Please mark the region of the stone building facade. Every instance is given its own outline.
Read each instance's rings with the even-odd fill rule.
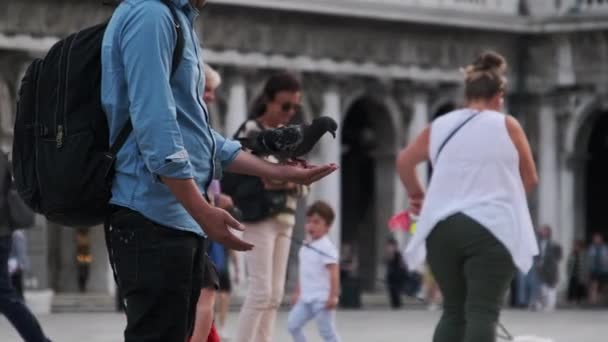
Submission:
[[[267,76],[278,68],[297,72],[304,84],[304,117],[309,119],[319,115],[333,116],[342,126],[336,142],[327,137],[310,157],[315,162],[339,162],[342,169],[313,187],[309,200],[323,198],[338,208],[338,220],[331,234],[335,242],[352,244],[359,252],[360,272],[368,289],[375,288],[374,278],[381,276],[383,246],[389,233],[385,223],[391,215],[407,206],[407,197],[394,172],[394,162],[397,152],[435,117],[462,103],[462,75],[459,70],[483,49],[495,49],[510,61],[507,110],[521,121],[530,137],[541,180],[539,189],[529,197],[535,223],[552,225],[556,239],[569,251],[574,239],[587,239],[594,230],[608,235],[608,217],[602,210],[606,203],[608,162],[604,156],[608,154],[608,2],[601,0],[330,0],[211,0],[201,15],[200,26],[206,61],[217,67],[224,79],[217,104],[212,109],[213,119],[218,129],[230,135],[246,117],[248,108]],[[9,150],[18,83],[27,65],[35,58],[43,55],[58,39],[78,29],[107,20],[113,9],[101,6],[101,0],[0,0],[0,142],[4,150]],[[35,267],[30,285],[62,292],[76,289],[74,230],[46,224],[41,218],[37,228],[29,233]],[[114,291],[101,229],[91,229],[93,262],[90,290],[100,292]],[[420,174],[426,177],[427,170],[421,167]]]

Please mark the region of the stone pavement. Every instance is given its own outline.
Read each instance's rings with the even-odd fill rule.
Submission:
[[[433,328],[439,316],[439,312],[433,312],[418,309],[397,311],[381,310],[338,311],[338,328],[343,342],[422,342],[431,341]],[[503,316],[503,322],[514,335],[534,335],[551,338],[556,342],[608,342],[608,311],[579,311],[565,310],[552,313],[536,313],[520,311],[506,311]],[[80,314],[55,314],[40,316],[41,323],[55,342],[121,342],[121,333],[124,323],[123,315],[110,313],[82,313]],[[0,342],[20,342],[15,332],[4,318],[0,316]],[[285,329],[285,322],[287,314],[284,310],[279,314],[275,342],[287,342],[291,341]],[[320,342],[313,323],[306,328],[309,342]],[[231,313],[228,330],[233,332],[237,321],[236,313]]]

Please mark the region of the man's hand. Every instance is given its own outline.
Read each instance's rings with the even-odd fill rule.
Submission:
[[[242,224],[235,219],[227,212],[211,205],[205,200],[193,179],[177,179],[166,177],[161,177],[162,182],[166,185],[197,223],[202,226],[205,232],[211,239],[220,243],[228,248],[240,251],[247,251],[253,249],[252,245],[238,238],[230,232],[229,227],[239,230],[244,230]]]
[[[339,301],[339,297],[337,296],[330,296],[327,301],[325,307],[328,310],[334,310],[337,308]]]
[[[242,240],[230,232],[229,227],[239,230],[244,230],[244,226],[234,218],[225,210],[212,206],[208,206],[202,214],[201,219],[202,220],[201,224],[205,233],[207,234],[210,239],[219,243],[230,249],[241,251],[246,251],[250,250],[255,246]]]
[[[274,178],[277,179],[303,185],[309,185],[327,176],[337,170],[338,166],[335,164],[329,164],[320,166],[299,164],[288,164],[286,165],[279,165],[275,171],[276,174]]]
[[[291,182],[303,185],[309,185],[325,177],[338,169],[337,164],[330,164],[319,166],[308,165],[300,161],[287,164],[274,164],[259,158],[247,152],[241,151],[236,157],[233,162],[228,165],[225,171],[241,174],[256,176],[262,178],[287,182]]]

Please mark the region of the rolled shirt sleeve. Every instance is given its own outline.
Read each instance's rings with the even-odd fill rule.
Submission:
[[[227,139],[214,130],[212,130],[213,135],[216,142],[216,155],[217,159],[221,164],[223,170],[236,158],[238,154],[241,150],[241,145],[238,141]]]
[[[130,104],[129,109],[135,137],[144,162],[153,175],[181,179],[195,178],[193,170],[176,117],[176,107],[170,83],[173,53],[177,38],[172,15],[166,6],[159,2],[157,4],[143,7],[135,12],[126,20],[120,33],[120,41]]]

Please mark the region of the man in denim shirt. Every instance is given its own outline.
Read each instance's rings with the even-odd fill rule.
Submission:
[[[185,341],[190,331],[201,282],[201,240],[208,237],[232,249],[243,251],[254,247],[230,233],[228,226],[243,230],[242,225],[223,210],[210,205],[204,197],[212,177],[216,159],[227,171],[305,184],[321,179],[335,170],[335,165],[305,168],[289,165],[273,165],[240,150],[239,143],[225,139],[210,128],[207,108],[200,98],[204,86],[204,76],[199,61],[200,47],[194,28],[194,22],[205,0],[170,0],[177,12],[185,41],[182,60],[172,61],[177,39],[175,24],[169,8],[158,0],[123,0],[116,10],[107,28],[102,45],[102,102],[108,118],[111,142],[115,140],[124,124],[130,118],[133,124],[133,131],[118,154],[111,203],[115,206],[106,233],[109,255],[121,293],[124,297],[127,317],[125,341]],[[171,73],[172,63],[179,63],[175,75]]]

